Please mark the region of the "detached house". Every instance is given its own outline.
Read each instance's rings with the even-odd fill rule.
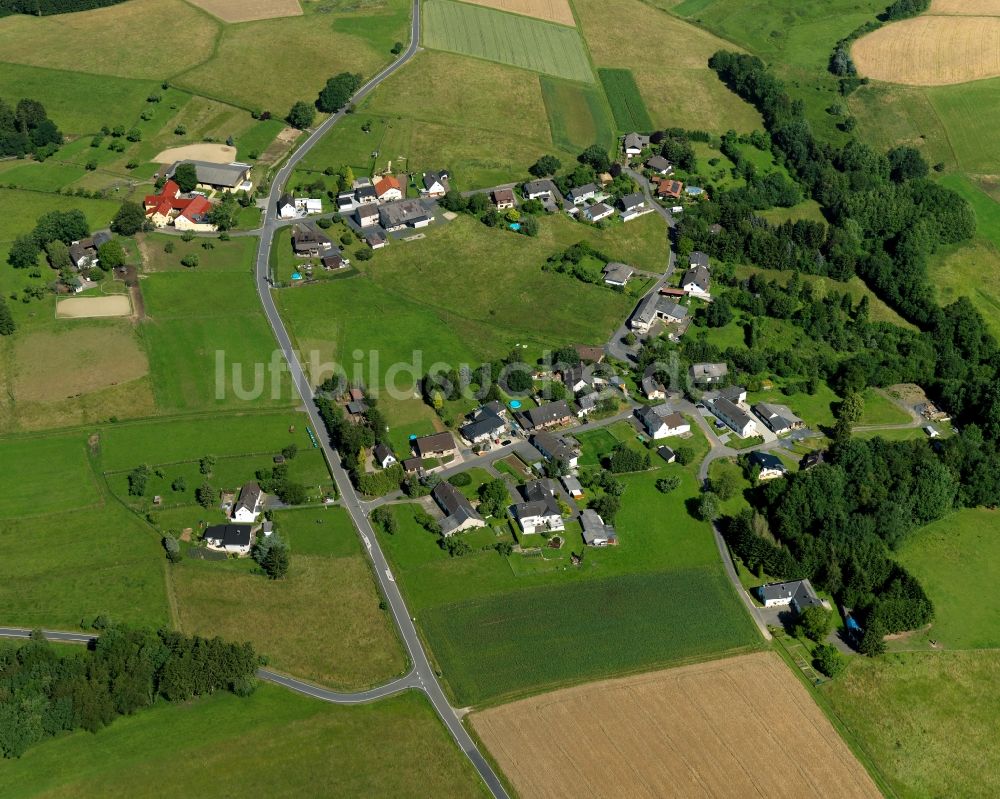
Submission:
[[[375,446],[373,453],[374,462],[378,464],[383,470],[397,462],[397,460],[392,450],[387,445],[380,443]]]
[[[421,195],[431,198],[443,198],[450,188],[450,174],[445,169],[437,172],[427,172],[423,174],[422,179],[423,186],[421,190]]]
[[[708,385],[721,382],[728,374],[728,367],[726,363],[696,363],[691,366],[690,371],[690,375],[693,382],[700,385]]]
[[[380,217],[379,209],[376,205],[370,204],[358,206],[355,212],[355,217],[360,227],[370,227],[378,224]]]
[[[600,515],[594,510],[589,508],[581,511],[580,518],[583,540],[587,546],[602,547],[610,545],[617,545],[618,541],[614,527],[606,524]]]
[[[379,202],[386,202],[400,200],[403,198],[403,190],[398,180],[393,175],[387,175],[378,180],[374,185],[374,191]]]
[[[662,406],[658,408],[644,407],[636,411],[636,415],[651,438],[655,440],[690,433],[690,425],[678,412],[670,412],[669,406]]]
[[[667,159],[660,155],[656,155],[651,157],[645,162],[645,166],[654,172],[662,176],[670,175],[673,171],[673,166]]]
[[[334,248],[332,240],[324,234],[313,228],[303,225],[294,225],[291,238],[293,250],[298,257],[317,257],[330,253]]]
[[[496,189],[491,192],[491,199],[497,210],[505,210],[515,208],[515,197],[512,190],[508,188],[502,189]]]
[[[684,185],[681,181],[670,179],[664,179],[659,181],[657,188],[657,196],[664,199],[678,200],[682,196]]]
[[[528,430],[542,429],[570,422],[575,418],[566,400],[560,400],[540,406],[528,409],[518,415],[518,419],[524,428]]]
[[[263,505],[264,494],[257,482],[249,482],[242,487],[238,498],[232,509],[231,518],[234,522],[243,523],[255,523]]]
[[[634,132],[624,135],[622,147],[623,151],[627,158],[631,158],[639,156],[643,150],[650,145],[650,137]]]
[[[751,407],[754,413],[771,431],[779,435],[786,432],[804,427],[804,422],[791,411],[787,406],[768,403],[757,403]]]
[[[521,189],[525,197],[529,200],[553,197],[557,191],[553,181],[546,179],[526,182]]]
[[[554,489],[549,480],[535,480],[524,485],[523,490],[525,501],[513,506],[512,512],[523,533],[528,534],[539,533],[545,531],[564,531],[564,524],[561,512],[554,494]]]
[[[704,298],[709,297],[710,278],[709,271],[705,266],[693,266],[686,271],[682,279],[681,286],[682,290],[689,295]]]
[[[99,231],[90,237],[72,242],[69,248],[70,261],[77,270],[81,270],[95,266],[99,264],[98,250],[100,246],[113,239],[109,231]]]
[[[604,203],[597,203],[585,208],[581,212],[581,216],[586,220],[592,223],[596,223],[613,215],[615,210],[610,206]]]
[[[533,435],[531,443],[538,451],[549,460],[563,462],[568,469],[573,469],[577,467],[579,454],[576,448],[568,443],[565,439],[544,431]]]
[[[603,270],[605,284],[610,286],[619,287],[625,287],[636,271],[631,267],[625,264],[616,262],[612,262],[607,264]]]
[[[412,444],[415,454],[422,458],[433,457],[440,457],[455,452],[457,448],[453,437],[450,432],[443,432],[417,438],[413,440]]]
[[[473,444],[477,444],[487,442],[501,435],[506,429],[507,424],[497,409],[498,403],[490,403],[482,406],[471,414],[469,422],[460,428],[460,432],[463,438]]]
[[[448,537],[462,531],[469,529],[484,527],[486,523],[482,516],[475,511],[469,501],[460,491],[447,481],[442,481],[435,486],[432,492],[432,497],[445,516],[440,524],[443,537]]]
[[[647,369],[641,381],[641,389],[644,395],[650,400],[665,399],[666,395],[666,390],[664,385],[656,378],[653,365],[647,368]]]
[[[761,481],[769,480],[779,478],[785,475],[787,470],[779,457],[771,453],[758,451],[753,451],[749,457],[749,461],[752,467],[759,468],[757,479]]]
[[[802,613],[807,607],[824,605],[815,592],[808,579],[799,580],[780,583],[770,583],[759,586],[756,591],[760,600],[765,607],[784,606],[790,606],[798,613]]]
[[[214,525],[206,528],[202,537],[210,549],[220,550],[231,554],[244,555],[249,553],[252,541],[251,526],[244,524],[226,524],[222,525]]]
[[[391,232],[400,230],[406,227],[421,228],[428,226],[434,219],[433,213],[427,210],[419,200],[403,200],[396,202],[387,203],[379,207],[379,220],[382,227],[387,231]]]
[[[682,322],[687,316],[687,308],[675,302],[667,296],[652,294],[641,303],[629,321],[629,327],[633,330],[642,333],[648,332],[656,320],[661,319],[670,324],[676,324]]]
[[[587,200],[595,198],[597,188],[595,184],[590,183],[582,186],[571,189],[566,196],[567,200],[573,205],[581,205]]]
[[[297,217],[299,214],[292,196],[288,194],[284,194],[279,198],[276,209],[279,219],[291,219]]]
[[[621,213],[623,221],[629,221],[643,214],[646,210],[646,203],[645,196],[640,193],[634,193],[622,197],[620,201]]]

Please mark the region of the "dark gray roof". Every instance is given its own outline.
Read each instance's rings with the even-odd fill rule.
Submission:
[[[291,195],[286,193],[281,196],[278,201],[277,207],[279,211],[283,208],[288,206],[294,207],[294,201]]]
[[[528,409],[521,414],[523,418],[527,420],[527,426],[532,428],[537,426],[554,423],[562,419],[573,416],[566,400],[560,400],[540,406]]]
[[[614,527],[607,525],[596,511],[588,508],[580,512],[580,521],[583,532],[583,537],[586,544],[591,545],[599,540],[603,540],[612,541],[616,540],[616,533]]]
[[[392,450],[386,445],[381,442],[374,447],[374,456],[379,463],[383,463],[387,457],[395,457]]]
[[[671,167],[671,163],[665,158],[659,155],[655,155],[646,160],[646,166],[657,171],[666,171]]]
[[[624,137],[624,147],[627,149],[641,149],[649,145],[650,137],[635,132],[631,132]]]
[[[738,406],[729,400],[723,397],[719,397],[713,401],[713,408],[717,413],[741,428],[745,427],[747,423],[753,421],[751,417]]]
[[[220,540],[223,547],[230,546],[249,546],[251,539],[251,525],[224,524],[211,526],[206,529],[203,534],[203,539],[216,539]]]
[[[379,208],[380,221],[383,227],[388,228],[396,227],[407,224],[412,224],[429,219],[430,215],[420,201],[411,199],[382,204]]]
[[[693,283],[703,292],[707,292],[710,284],[710,274],[708,269],[704,266],[698,265],[690,268],[686,271],[681,282],[681,286],[683,287]]]
[[[361,186],[356,189],[356,196],[358,200],[367,199],[372,199],[377,198],[377,194],[373,185],[369,184]]]
[[[583,212],[584,215],[591,218],[595,218],[601,216],[605,216],[615,211],[612,207],[602,202],[588,207]]]
[[[567,193],[567,197],[572,200],[589,195],[594,194],[597,189],[596,185],[592,183],[589,183],[582,186],[576,187],[572,189]]]
[[[448,185],[447,173],[433,172],[426,172],[423,176],[423,184],[425,188],[429,190],[435,183],[440,183],[447,191]]]
[[[470,519],[482,520],[481,516],[476,512],[469,501],[460,491],[447,481],[441,481],[435,487],[432,492],[433,497],[446,516],[441,525],[442,531],[446,533],[454,530]]]
[[[490,412],[483,412],[476,416],[476,418],[461,427],[460,431],[463,437],[472,442],[483,435],[492,435],[505,427],[505,423],[496,413]]]
[[[577,455],[576,449],[562,438],[547,432],[543,431],[536,434],[532,437],[532,444],[541,452],[551,458],[558,460],[568,461]]]
[[[110,231],[104,230],[93,233],[92,240],[94,247],[99,247],[105,243],[111,241],[113,237]]]
[[[639,420],[646,428],[651,433],[660,428],[664,423],[663,419],[651,406],[644,406],[636,411],[636,415]]]
[[[728,374],[728,365],[725,363],[697,363],[692,365],[691,370],[692,377],[696,381],[721,378]]]
[[[623,196],[620,200],[623,210],[628,211],[642,206],[645,202],[645,198],[643,194],[639,193],[633,193]]]
[[[709,261],[709,257],[706,253],[699,251],[692,251],[689,256],[689,262],[690,266],[702,266],[707,269],[710,265]]]
[[[617,262],[611,262],[604,267],[603,272],[605,280],[620,283],[626,283],[634,275],[635,269],[626,264]]]
[[[785,466],[779,457],[769,452],[754,451],[750,454],[749,459],[752,464],[760,466],[763,469],[775,469],[785,471]]]
[[[429,453],[442,452],[448,452],[456,449],[454,438],[450,432],[446,431],[417,438],[413,442],[413,446],[417,454],[422,456]]]
[[[304,225],[294,225],[292,233],[292,241],[293,249],[297,252],[308,252],[312,250],[324,251],[333,248],[333,242],[328,236],[311,227]]]
[[[746,388],[734,385],[722,388],[718,392],[718,396],[729,400],[734,403],[746,392]]]
[[[674,451],[670,447],[664,446],[659,446],[656,453],[666,461],[669,462],[673,461],[676,457]]]
[[[178,166],[189,163],[195,166],[197,179],[200,184],[233,188],[245,180],[252,167],[248,164],[237,162],[229,164],[223,164],[187,159],[173,163],[167,173],[167,177],[172,178]]]
[[[546,193],[553,194],[557,191],[555,185],[551,180],[545,179],[526,182],[523,187],[523,191],[527,195]]]
[[[822,606],[822,602],[817,596],[808,579],[797,580],[777,583],[770,583],[759,586],[756,591],[762,602],[766,602],[770,600],[786,600],[793,601],[799,606],[800,610],[810,606]]]
[[[252,511],[256,509],[262,497],[263,493],[259,485],[255,482],[250,482],[242,486],[238,499],[233,508],[234,513],[240,510],[245,509]]]

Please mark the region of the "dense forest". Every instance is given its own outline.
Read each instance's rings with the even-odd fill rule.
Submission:
[[[163,630],[155,632],[112,625],[104,627],[93,647],[68,655],[57,653],[38,631],[24,644],[0,644],[0,750],[4,757],[18,757],[35,743],[66,731],[84,729],[93,732],[112,723],[117,716],[129,715],[158,701],[182,701],[219,691],[229,691],[242,696],[249,695],[256,687],[255,671],[260,661],[250,644],[231,644],[218,639],[206,639]]]
[[[3,16],[16,13],[40,16],[45,16],[89,10],[118,4],[125,0],[0,0],[0,16]]]
[[[22,99],[13,107],[0,98],[0,157],[21,157],[31,152],[40,158],[48,157],[63,141],[63,137],[54,122],[48,118],[46,110],[40,102],[30,99]]]

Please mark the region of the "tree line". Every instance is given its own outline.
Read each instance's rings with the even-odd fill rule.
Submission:
[[[0,0],[0,17],[15,13],[39,16],[45,16],[82,11],[106,7],[120,3],[125,0]]]
[[[237,644],[164,630],[150,631],[114,625],[104,627],[93,646],[70,655],[59,655],[37,630],[24,644],[0,644],[0,752],[7,758],[19,757],[37,742],[78,728],[94,732],[112,723],[114,719],[154,705],[157,701],[180,702],[219,691],[228,691],[240,696],[250,695],[256,687],[255,672],[261,661],[249,643]]]

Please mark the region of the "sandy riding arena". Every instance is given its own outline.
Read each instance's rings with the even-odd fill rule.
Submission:
[[[852,48],[852,56],[859,72],[863,76],[882,81],[912,85],[929,86],[956,84],[1000,75],[1000,16],[935,15],[931,14],[889,24],[859,39]]]
[[[191,0],[192,4],[201,8],[225,22],[234,23],[300,15],[303,13],[298,0]]]
[[[129,316],[132,310],[130,299],[127,295],[111,295],[113,296],[68,298],[58,301],[56,308],[56,315],[60,318],[88,318]]]
[[[471,3],[508,12],[536,18],[575,27],[575,20],[567,0],[465,0]]]
[[[186,159],[199,160],[213,163],[228,164],[235,160],[237,153],[237,148],[223,144],[201,143],[166,149],[162,151],[153,159],[156,163],[171,164],[177,161]]]
[[[880,797],[877,787],[788,667],[774,653],[761,653],[574,687],[492,708],[471,716],[473,726],[523,799],[613,796],[634,798],[750,796],[821,797]]]

